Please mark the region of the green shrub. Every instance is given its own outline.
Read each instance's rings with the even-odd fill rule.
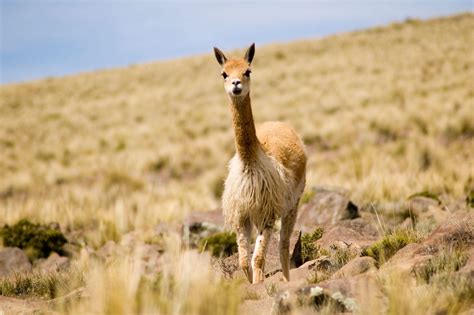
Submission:
[[[57,226],[51,225],[46,225],[34,224],[24,218],[12,226],[6,225],[2,228],[0,228],[0,236],[3,240],[4,246],[11,247],[16,247],[24,249],[30,260],[34,260],[38,258],[47,258],[51,252],[56,252],[59,254],[64,254],[62,246],[68,242]]]
[[[400,229],[393,232],[387,235],[381,240],[377,242],[371,246],[363,250],[362,256],[369,256],[375,259],[380,265],[387,261],[391,257],[399,250],[405,246],[410,243],[416,242],[418,238],[413,230],[404,229]]]
[[[200,250],[207,250],[211,252],[214,257],[229,256],[237,252],[237,246],[236,237],[235,233],[227,232],[220,232],[222,233],[217,233],[208,237],[201,239],[198,246]]]
[[[323,229],[318,227],[314,231],[310,233],[306,233],[301,236],[301,252],[302,262],[304,263],[308,261],[312,260],[316,258],[318,253],[318,249],[315,243],[315,241],[316,241],[322,237],[323,233]]]

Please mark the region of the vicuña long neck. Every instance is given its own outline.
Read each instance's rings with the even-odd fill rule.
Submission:
[[[231,103],[232,115],[235,138],[236,151],[243,163],[247,165],[256,161],[257,154],[259,146],[260,145],[256,135],[256,131],[252,113],[250,97],[248,93],[245,97],[239,98],[231,98]]]

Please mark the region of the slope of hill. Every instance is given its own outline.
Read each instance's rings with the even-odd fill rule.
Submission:
[[[210,48],[207,55],[101,71],[0,87],[0,224],[11,224],[25,217],[40,222],[58,222],[72,232],[80,230],[86,244],[96,247],[129,231],[153,227],[158,222],[178,221],[189,211],[218,208],[227,162],[234,152],[230,113],[216,62]],[[434,195],[448,204],[474,198],[474,14],[462,14],[428,21],[411,20],[382,27],[323,38],[257,47],[252,76],[252,100],[255,121],[282,120],[291,124],[302,136],[308,151],[307,191],[314,185],[342,187],[351,192],[353,201],[361,206],[381,207],[404,200],[416,193]]]

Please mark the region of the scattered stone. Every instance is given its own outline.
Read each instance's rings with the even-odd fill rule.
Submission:
[[[314,187],[312,190],[314,197],[309,200],[309,202],[301,206],[299,211],[299,215],[296,222],[295,228],[305,233],[313,231],[316,226],[327,228],[343,220],[352,219],[359,217],[358,207],[350,200],[346,191],[339,189],[330,189],[318,187]]]
[[[276,295],[272,308],[272,314],[291,314],[294,310],[303,311],[314,310],[318,311],[330,302],[336,312],[357,312],[370,308],[364,304],[368,301],[367,296],[371,296],[370,303],[377,304],[381,310],[385,304],[385,298],[380,285],[374,275],[370,274],[363,274],[355,276],[338,279],[330,279],[317,284],[307,285],[302,286],[294,290],[284,290]]]
[[[216,233],[224,231],[224,219],[221,208],[213,211],[201,212],[194,212],[190,214],[185,218],[183,222],[182,233],[184,242],[193,248],[197,248],[201,239],[208,237]]]
[[[340,269],[333,274],[331,278],[334,279],[346,277],[353,276],[367,272],[373,270],[377,270],[376,261],[371,257],[357,257],[349,262]]]
[[[60,256],[56,253],[54,251],[47,259],[40,261],[37,265],[36,263],[35,269],[39,270],[42,273],[52,273],[61,271],[65,270],[69,267],[70,263],[70,261],[68,257]]]
[[[21,249],[13,247],[5,247],[0,252],[0,277],[7,277],[15,273],[24,272],[31,272],[32,266],[25,253]]]

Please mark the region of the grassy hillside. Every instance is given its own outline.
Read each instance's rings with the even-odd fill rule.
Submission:
[[[213,209],[219,206],[226,166],[234,151],[230,112],[218,65],[210,48],[206,55],[44,80],[0,87],[0,225],[14,223],[25,217],[38,222],[58,222],[70,231],[81,230],[86,243],[96,247],[131,230],[154,227],[158,222],[178,221],[189,211]],[[449,201],[464,200],[474,192],[474,14],[461,15],[424,21],[411,20],[382,27],[318,39],[258,46],[254,60],[251,93],[256,124],[269,120],[287,121],[302,135],[309,157],[307,180],[307,191],[313,185],[342,187],[351,192],[353,200],[360,205],[386,204],[403,200],[416,193],[427,192]],[[94,276],[105,281],[104,288],[124,285],[108,279],[112,272]],[[120,264],[114,267],[121,274],[133,267]],[[234,51],[229,55],[241,55],[244,51]]]
[[[44,80],[0,87],[0,191],[2,219],[9,222],[25,216],[68,223],[86,220],[99,211],[113,221],[118,202],[126,213],[137,213],[123,223],[123,228],[178,216],[183,212],[217,207],[226,165],[234,150],[227,96],[224,93],[217,63],[211,53],[203,56]],[[334,185],[348,188],[358,203],[400,200],[420,190],[461,198],[473,189],[474,78],[474,18],[471,13],[452,17],[425,21],[412,20],[383,27],[320,39],[258,47],[253,67],[252,100],[256,122],[283,120],[289,122],[303,137],[309,153],[308,185]]]

